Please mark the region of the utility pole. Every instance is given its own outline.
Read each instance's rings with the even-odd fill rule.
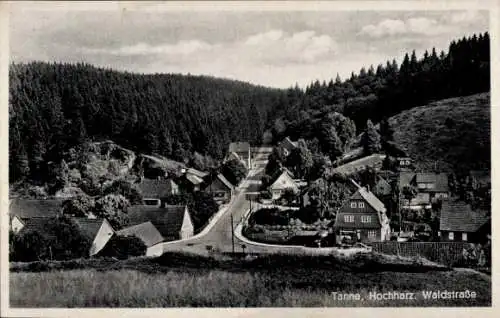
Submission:
[[[232,251],[233,255],[235,253],[234,236],[234,228],[233,215],[231,212],[231,233],[232,247]]]

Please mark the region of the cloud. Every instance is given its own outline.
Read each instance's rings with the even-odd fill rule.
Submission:
[[[389,35],[401,34],[406,32],[406,27],[405,23],[401,20],[386,19],[376,25],[370,24],[365,26],[361,29],[360,34],[368,35],[374,37],[380,37],[384,36]]]
[[[477,11],[459,11],[448,16],[444,19],[454,24],[471,23],[477,21],[477,20],[479,16],[479,12]]]
[[[250,45],[261,45],[261,44],[273,42],[279,40],[283,35],[283,31],[279,30],[272,30],[270,31],[253,35],[249,36],[245,42],[245,44]]]
[[[371,24],[364,26],[358,34],[361,35],[366,35],[374,38],[378,38],[386,36],[407,34],[422,35],[435,35],[449,32],[450,27],[444,24],[440,24],[437,20],[424,17],[416,17],[414,18],[410,18],[404,21],[397,19],[387,19],[382,21],[377,24]]]
[[[105,54],[123,56],[152,55],[189,55],[199,51],[211,49],[211,45],[203,41],[197,40],[182,40],[174,44],[151,45],[146,43],[141,42],[133,45],[123,46],[115,49],[97,48],[99,49],[89,48],[84,49],[84,52],[94,54]]]
[[[314,31],[308,30],[297,32],[290,34],[280,30],[272,30],[272,31],[251,35],[243,42],[246,50],[250,50],[252,55],[261,57],[262,61],[273,64],[279,64],[289,62],[311,63],[330,54],[333,54],[338,51],[338,45],[331,36],[324,34],[318,34]]]

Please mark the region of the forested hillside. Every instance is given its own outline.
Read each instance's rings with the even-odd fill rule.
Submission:
[[[290,90],[296,96],[301,96],[299,102],[289,107],[282,117],[275,119],[273,130],[276,141],[285,136],[290,136],[294,139],[311,135],[318,121],[332,111],[341,113],[354,121],[359,132],[363,130],[368,119],[375,123],[408,109],[433,101],[451,97],[471,95],[477,93],[490,91],[490,68],[489,37],[488,32],[451,42],[447,53],[443,51],[438,52],[433,48],[426,52],[419,59],[414,51],[405,55],[400,65],[394,60],[375,66],[363,67],[358,74],[353,72],[350,78],[344,81],[338,77],[328,83],[316,81],[308,86],[302,96],[300,89]]]
[[[464,176],[471,170],[489,170],[491,164],[490,137],[491,133],[490,120],[490,93],[483,93],[464,97],[441,100],[424,106],[414,108],[391,117],[388,121],[393,133],[394,142],[407,153],[410,157],[414,159],[418,169],[429,171],[436,169],[440,171],[455,172]]]
[[[110,139],[132,150],[147,153],[156,153],[181,161],[187,160],[195,152],[218,158],[223,156],[230,141],[239,140],[259,142],[268,120],[274,116],[273,112],[280,109],[285,91],[256,86],[241,82],[204,77],[163,74],[145,75],[127,73],[94,67],[87,64],[66,64],[37,62],[28,64],[12,64],[10,70],[10,108],[9,112],[10,134],[9,142],[11,181],[26,176],[31,176],[49,161],[59,161],[63,152],[87,139],[96,140]]]

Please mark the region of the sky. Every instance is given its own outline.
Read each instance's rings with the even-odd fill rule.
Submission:
[[[269,10],[175,10],[160,5],[131,7],[95,2],[90,6],[67,6],[57,2],[36,4],[11,3],[10,26],[10,54],[12,62],[26,62],[34,60],[65,62],[86,62],[99,66],[139,73],[165,73],[200,74],[235,79],[272,87],[286,88],[297,84],[302,87],[317,79],[328,81],[338,74],[344,79],[353,72],[358,73],[361,67],[376,66],[394,58],[400,62],[407,51],[415,50],[419,57],[427,49],[447,50],[450,40],[488,31],[489,11],[437,10],[376,11],[372,10],[327,11]]]

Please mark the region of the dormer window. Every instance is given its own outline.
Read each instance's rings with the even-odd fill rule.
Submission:
[[[357,206],[356,202],[352,201],[350,204],[351,208],[356,208]]]
[[[359,202],[358,205],[359,208],[364,208],[365,206],[364,202]]]

